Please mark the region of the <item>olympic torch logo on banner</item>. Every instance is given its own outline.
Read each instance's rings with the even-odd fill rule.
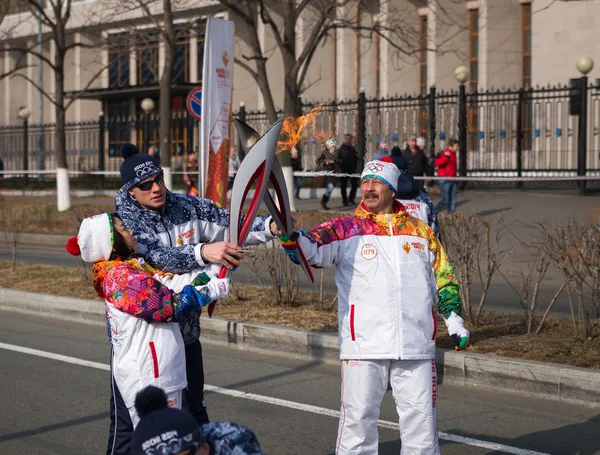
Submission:
[[[211,17],[208,21],[206,30],[203,73],[203,112],[200,131],[199,176],[199,183],[200,197],[205,197],[210,199],[223,208],[226,203],[228,174],[227,159],[229,154],[232,111],[233,72],[231,58],[233,54],[234,36],[234,29],[233,22]]]

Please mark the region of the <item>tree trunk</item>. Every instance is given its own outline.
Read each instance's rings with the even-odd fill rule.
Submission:
[[[173,17],[171,4],[171,0],[163,0],[164,20],[164,25],[163,36],[165,56],[164,61],[164,66],[160,82],[160,89],[159,112],[160,117],[159,126],[161,165],[163,169],[167,188],[172,189],[171,160],[171,121],[172,117],[171,106],[171,89],[173,66],[173,58],[176,40],[173,22]]]
[[[55,67],[54,71],[56,88],[55,99],[56,122],[55,129],[55,139],[54,144],[56,157],[57,201],[57,205],[58,211],[66,211],[71,207],[70,188],[69,182],[66,149],[66,111],[64,107],[64,58],[65,54],[64,49],[65,45],[60,33],[56,33],[56,42]]]

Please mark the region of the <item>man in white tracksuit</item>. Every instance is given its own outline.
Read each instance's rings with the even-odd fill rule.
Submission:
[[[465,348],[470,333],[464,328],[458,284],[451,265],[438,239],[427,224],[407,214],[403,205],[394,199],[400,172],[388,156],[367,163],[361,178],[362,201],[352,217],[343,217],[326,222],[305,234],[294,234],[292,239],[282,238],[285,250],[295,260],[295,248],[300,245],[310,265],[322,267],[335,266],[339,303],[338,325],[342,371],[341,398],[341,414],[335,454],[378,454],[377,422],[383,397],[390,382],[399,416],[403,455],[439,455],[436,406],[437,384],[435,357],[436,318],[434,303],[442,315],[457,349]]]

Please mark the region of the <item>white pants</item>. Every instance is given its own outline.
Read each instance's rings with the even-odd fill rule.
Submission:
[[[182,409],[182,389],[174,392],[166,394],[167,398],[168,407],[173,407],[177,409]],[[140,418],[134,406],[128,408],[134,430],[136,428],[140,420]]]
[[[440,451],[438,442],[436,401],[437,395],[437,378],[435,360],[342,360],[341,409],[336,452],[337,455],[378,455],[378,430],[377,426],[381,403],[390,382],[399,418],[400,434],[402,447],[400,455],[439,455]]]

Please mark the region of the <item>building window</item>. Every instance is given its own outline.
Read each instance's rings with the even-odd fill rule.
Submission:
[[[531,87],[531,51],[532,39],[531,35],[532,31],[531,24],[531,3],[527,3],[522,5],[522,84],[523,88],[527,89]]]
[[[31,1],[27,0],[9,0],[7,15],[14,14],[19,14],[29,12],[33,11],[32,10],[29,5]],[[41,0],[41,5],[44,10],[47,6],[47,0]]]
[[[196,30],[197,32],[198,63],[198,82],[202,82],[203,74],[204,46],[205,42],[206,22],[202,20],[198,25]]]
[[[108,50],[109,74],[109,88],[115,88],[128,87],[129,83],[130,69],[129,48],[127,44]],[[109,37],[109,43],[113,44],[122,40],[126,42],[127,38],[126,36],[113,36],[115,35]]]
[[[428,110],[426,101],[424,98],[428,93],[428,74],[427,59],[428,37],[428,19],[426,15],[422,15],[419,20],[420,24],[419,37],[419,93],[422,97],[419,113],[419,130],[421,135],[426,135],[428,130],[427,119]]]
[[[151,33],[138,38],[136,46],[137,70],[137,85],[152,85],[158,83],[159,40],[157,33]]]
[[[471,93],[477,92],[478,86],[479,62],[479,9],[473,9],[469,11],[469,60],[470,78],[468,82],[468,88]],[[469,149],[475,151],[479,150],[479,117],[476,96],[471,95],[471,102],[468,109]]]
[[[120,148],[122,144],[130,141],[129,108],[129,103],[126,101],[109,101],[107,108],[108,117],[107,121],[108,141],[109,157],[120,157]]]
[[[189,71],[190,73],[189,56],[189,30],[177,30],[176,32],[177,38],[173,62],[172,82],[176,84],[190,83]]]

